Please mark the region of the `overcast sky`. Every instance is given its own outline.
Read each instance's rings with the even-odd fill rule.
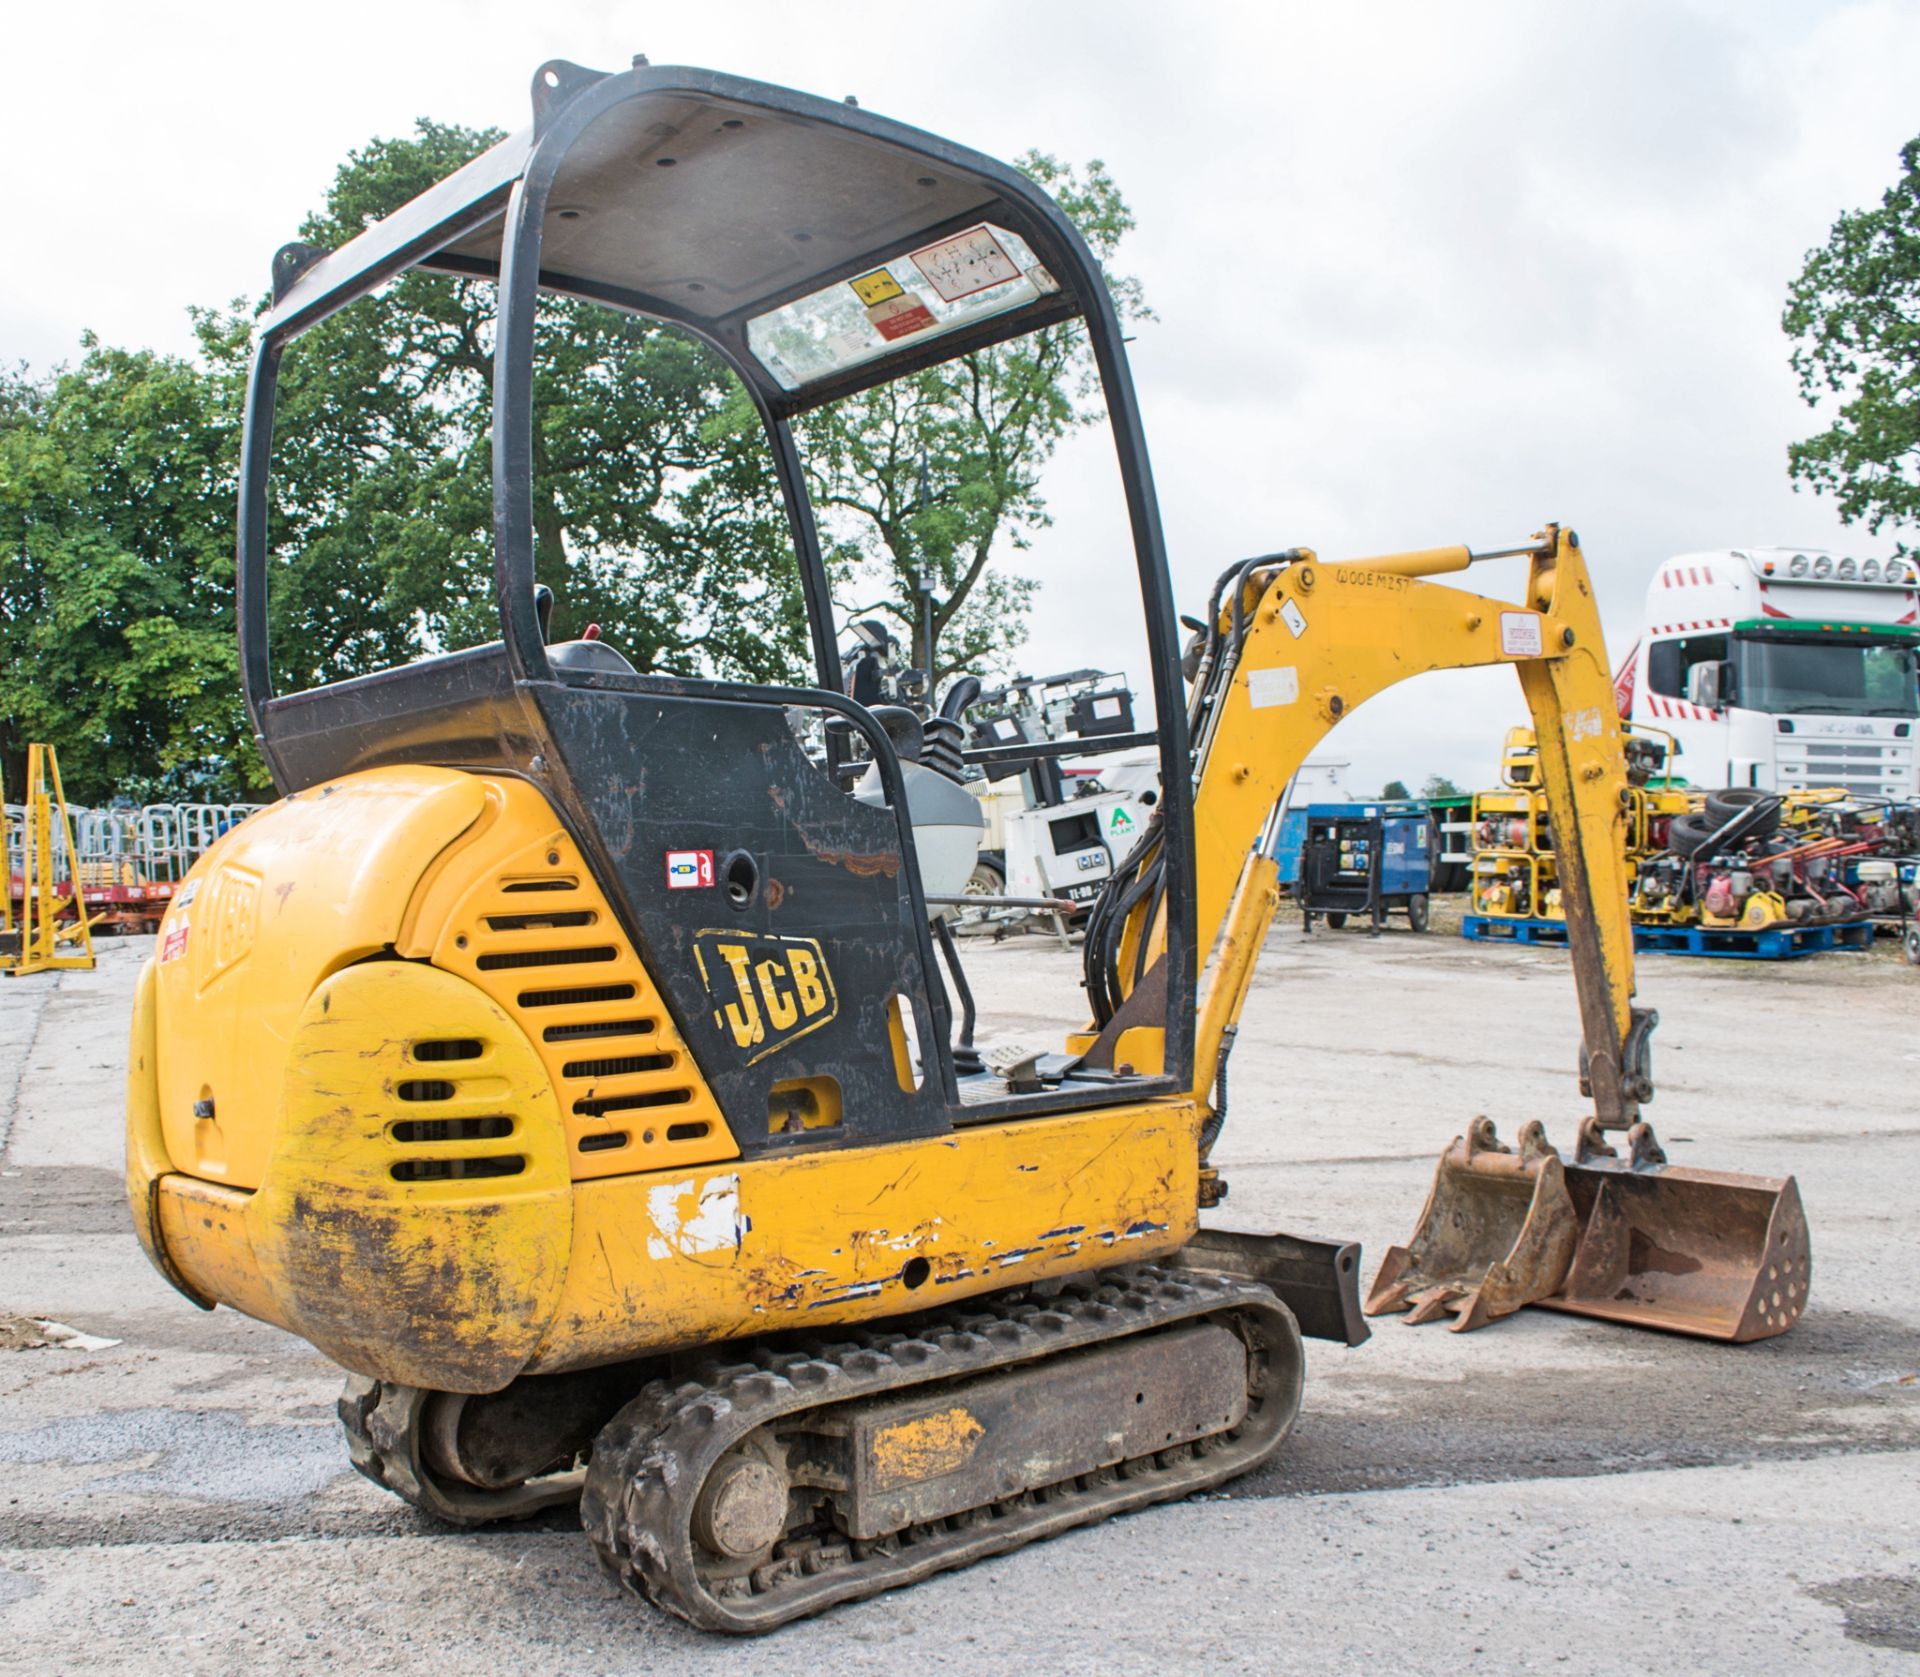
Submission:
[[[1575,524],[1596,567],[1615,661],[1634,637],[1647,578],[1669,553],[1752,542],[1886,549],[1787,484],[1785,444],[1820,424],[1798,401],[1778,320],[1787,283],[1841,210],[1876,202],[1920,126],[1920,6],[1884,3],[1295,4],[989,3],[909,8],[776,4],[402,3],[13,6],[0,183],[0,357],[42,366],[73,357],[83,329],[116,344],[189,349],[186,307],[261,292],[271,252],[294,232],[348,150],[416,119],[523,126],[532,69],[553,56],[613,70],[638,51],[839,96],[1006,158],[1030,146],[1108,163],[1140,220],[1119,265],[1140,277],[1158,317],[1132,350],[1183,608],[1236,556],[1303,544],[1331,558],[1448,543],[1509,546],[1552,517]],[[1045,581],[1028,662],[1033,669],[1130,660],[1130,561],[1104,436],[1069,447],[1047,481],[1058,523],[1024,562]],[[1484,785],[1520,703],[1510,674],[1431,676],[1360,710],[1329,742],[1360,789],[1436,771]],[[1516,588],[1510,565],[1475,574],[1481,587]]]

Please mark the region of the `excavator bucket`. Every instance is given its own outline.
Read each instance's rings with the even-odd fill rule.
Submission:
[[[1795,1178],[1769,1178],[1659,1164],[1648,1170],[1601,1160],[1564,1167],[1565,1186],[1578,1218],[1579,1242],[1563,1286],[1534,1301],[1554,1310],[1741,1344],[1783,1333],[1797,1320],[1807,1303],[1811,1241]]]
[[[1390,1247],[1365,1305],[1368,1316],[1410,1310],[1409,1323],[1418,1324],[1453,1314],[1452,1331],[1467,1331],[1560,1291],[1574,1257],[1580,1224],[1561,1158],[1549,1144],[1538,1120],[1523,1126],[1517,1152],[1499,1142],[1492,1121],[1481,1116],[1444,1153],[1416,1230],[1408,1245]]]

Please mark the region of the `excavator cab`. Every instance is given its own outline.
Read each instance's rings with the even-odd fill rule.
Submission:
[[[239,641],[246,706],[281,798],[220,838],[179,886],[135,1000],[128,1082],[128,1195],[137,1234],[158,1270],[197,1305],[227,1304],[300,1335],[350,1372],[339,1410],[356,1467],[439,1519],[473,1525],[574,1501],[605,1564],[630,1587],[703,1628],[751,1633],[1120,1512],[1217,1486],[1279,1450],[1300,1408],[1303,1334],[1362,1341],[1354,1244],[1199,1229],[1227,1187],[1213,1163],[1239,1012],[1275,903],[1287,784],[1322,736],[1374,692],[1425,669],[1508,663],[1529,695],[1567,893],[1600,1146],[1635,1114],[1651,1017],[1633,1011],[1618,845],[1625,777],[1596,609],[1577,537],[1552,526],[1526,545],[1527,593],[1504,602],[1426,582],[1485,557],[1457,547],[1336,564],[1295,548],[1233,564],[1214,587],[1186,675],[1144,437],[1114,307],[1097,263],[1061,209],[1015,169],[859,108],[706,71],[645,66],[608,76],[554,62],[535,75],[532,123],[334,250],[282,248],[251,366],[239,498]],[[817,407],[1067,322],[1083,332],[1109,420],[1143,620],[1148,725],[1103,744],[1158,752],[1162,798],[1087,919],[1085,1030],[990,1069],[965,1053],[970,1000],[936,909],[961,890],[978,832],[967,772],[1082,745],[967,745],[964,682],[916,710],[848,678],[797,423]],[[811,650],[811,680],[752,682],[641,670],[608,638],[548,638],[569,608],[536,573],[541,524],[534,400],[545,309],[583,304],[680,327],[732,370],[771,455]],[[290,558],[270,513],[282,361],[309,331],[413,269],[491,285],[491,639],[337,679],[276,675],[272,591]],[[1627,1241],[1686,1236],[1675,1196],[1597,1195],[1592,1215]],[[1435,1247],[1455,1271],[1490,1260],[1487,1240]],[[1508,1261],[1502,1302],[1555,1289]],[[1524,1161],[1566,1195],[1568,1176],[1532,1137]]]

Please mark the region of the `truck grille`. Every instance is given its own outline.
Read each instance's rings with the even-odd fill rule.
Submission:
[[[1871,798],[1907,798],[1914,794],[1913,747],[1908,741],[1781,739],[1777,749],[1776,763],[1781,785],[1811,788],[1838,787],[1856,795]]]

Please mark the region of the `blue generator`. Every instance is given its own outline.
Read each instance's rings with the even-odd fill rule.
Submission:
[[[1427,930],[1432,863],[1437,848],[1433,820],[1423,805],[1379,803],[1317,804],[1307,806],[1295,894],[1303,910],[1303,929],[1310,933],[1316,918],[1324,918],[1331,929],[1343,927],[1350,916],[1368,915],[1372,933],[1379,934],[1390,912],[1404,912],[1413,931]]]

